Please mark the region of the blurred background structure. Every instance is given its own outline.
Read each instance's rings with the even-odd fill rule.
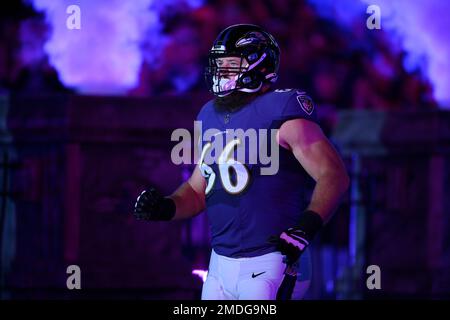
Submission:
[[[188,177],[193,167],[173,164],[170,159],[172,131],[177,128],[193,129],[193,122],[202,105],[211,98],[204,85],[203,73],[208,51],[218,32],[231,24],[252,23],[261,25],[275,36],[282,50],[280,76],[276,88],[302,88],[312,96],[316,104],[322,128],[343,155],[352,180],[351,188],[341,207],[312,246],[313,280],[307,299],[450,298],[450,160],[450,63],[450,42],[447,38],[449,5],[443,1],[375,1],[279,0],[275,1],[223,0],[136,0],[126,1],[51,0],[17,1],[2,4],[0,14],[0,192],[1,196],[0,229],[0,298],[5,299],[54,298],[199,299],[202,280],[191,271],[207,269],[210,250],[208,222],[205,213],[189,221],[169,223],[148,223],[135,221],[131,213],[136,196],[150,183],[169,193]],[[66,267],[73,263],[82,269],[82,291],[69,291],[66,287]],[[382,278],[382,290],[367,290],[368,265],[379,265]],[[367,8],[370,4],[378,4],[381,9],[381,29],[367,29]],[[66,10],[71,4],[80,7],[81,29],[67,28],[74,11]]]

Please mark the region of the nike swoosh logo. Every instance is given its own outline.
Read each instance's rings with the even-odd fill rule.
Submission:
[[[258,276],[263,274],[267,271],[263,271],[265,272],[257,273],[258,274],[252,273],[252,278],[258,277]]]

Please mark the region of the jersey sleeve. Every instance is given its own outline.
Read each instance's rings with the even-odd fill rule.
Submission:
[[[197,114],[196,119],[195,117],[195,121],[203,121],[204,107],[204,105]]]
[[[195,119],[194,126],[194,132],[200,132],[197,141],[194,141],[196,147],[199,155],[201,154],[201,149],[202,151],[204,140],[203,142],[202,137],[203,123],[207,120],[210,115],[210,111],[213,106],[213,102],[214,101],[210,100],[202,106]],[[200,159],[195,159],[196,162]]]
[[[196,121],[203,121],[211,114],[211,110],[214,108],[213,105],[214,104],[213,100],[210,100],[204,104],[198,113],[196,117]]]
[[[281,111],[280,120],[283,122],[290,120],[299,118],[309,120],[317,123],[317,113],[316,108],[312,99],[304,92],[296,90],[292,92],[287,99],[285,104]]]

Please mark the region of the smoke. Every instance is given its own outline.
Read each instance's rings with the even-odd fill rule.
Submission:
[[[378,0],[373,2],[380,6],[382,17],[386,12],[387,16],[384,25],[382,19],[382,28],[390,32],[395,39],[400,42],[402,47],[407,54],[404,61],[405,68],[410,71],[419,68],[423,73],[427,75],[433,85],[433,89],[436,100],[440,102],[443,107],[450,108],[450,42],[447,33],[450,28],[450,20],[447,15],[450,10],[450,2],[437,0],[420,1],[402,0],[392,1]],[[369,4],[369,0],[363,0]]]
[[[309,2],[323,18],[337,21],[341,25],[348,27],[352,27],[351,26],[355,20],[360,19],[365,10],[365,6],[362,1],[348,0],[309,0]]]
[[[165,40],[161,32],[162,26],[160,19],[160,11],[165,9],[164,1],[152,0],[56,0],[31,0],[36,10],[44,12],[48,23],[52,28],[52,34],[45,46],[45,50],[49,57],[51,63],[58,72],[61,80],[66,86],[75,88],[82,93],[109,94],[121,94],[138,85],[140,67],[143,59],[150,63],[157,61]],[[81,16],[81,29],[68,29],[65,22],[72,14],[65,12],[70,5],[79,5]],[[173,6],[183,2],[182,0],[171,0],[166,2]]]
[[[378,5],[381,10],[381,29],[388,34],[393,44],[400,45],[406,54],[404,61],[405,70],[412,71],[418,69],[432,82],[434,97],[442,107],[450,108],[450,44],[447,33],[450,28],[450,20],[448,16],[450,5],[450,1],[432,0],[423,1],[415,0],[361,0],[360,4],[354,1],[352,6],[348,0],[337,1],[321,0],[308,0],[318,8],[318,12],[328,18],[332,18],[341,24],[348,25],[349,20],[362,18],[362,24],[368,16],[364,10],[370,5]],[[381,32],[376,29],[370,32]],[[345,18],[340,18],[343,13]],[[332,13],[336,13],[333,17]]]

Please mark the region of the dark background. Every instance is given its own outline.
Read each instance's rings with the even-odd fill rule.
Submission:
[[[208,221],[205,213],[189,221],[149,223],[134,220],[132,210],[137,195],[149,185],[156,185],[167,195],[188,177],[193,167],[189,165],[174,165],[170,159],[172,131],[177,128],[193,129],[193,120],[203,104],[211,98],[204,85],[202,74],[208,51],[217,33],[227,26],[236,23],[256,23],[268,29],[278,41],[282,51],[280,76],[276,88],[302,88],[314,99],[322,127],[343,157],[352,180],[350,189],[334,217],[312,245],[313,279],[307,299],[450,298],[449,167],[450,116],[445,105],[434,96],[432,80],[420,69],[405,68],[405,51],[393,46],[385,30],[368,30],[365,25],[366,14],[363,10],[358,24],[347,27],[336,20],[321,17],[321,8],[306,1],[206,1],[197,6],[176,0],[159,10],[160,37],[147,42],[145,36],[140,46],[143,55],[135,85],[116,92],[103,88],[86,91],[65,81],[45,48],[54,28],[44,12],[36,10],[30,2],[12,1],[1,6],[0,35],[0,132],[1,254],[1,299],[80,299],[103,298],[138,299],[199,299],[202,280],[191,272],[195,269],[207,270],[210,251]],[[66,267],[72,264],[80,266],[82,273],[82,291],[71,291],[66,288]],[[368,290],[366,268],[373,263],[381,268],[382,290]],[[83,13],[85,3],[78,1]],[[160,53],[156,55],[155,42]]]

